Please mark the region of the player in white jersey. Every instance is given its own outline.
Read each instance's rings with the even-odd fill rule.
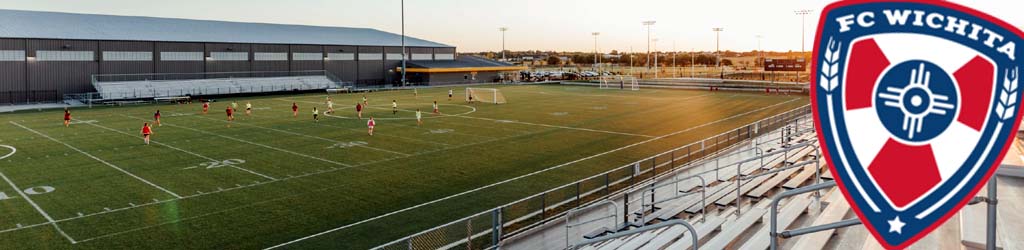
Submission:
[[[334,104],[332,100],[328,97],[326,103],[328,108],[325,114],[328,113],[334,113]]]
[[[396,114],[397,114],[398,108],[397,101],[395,100],[394,99],[392,104],[393,110],[393,115]]]
[[[451,88],[448,92],[448,99],[450,102],[453,96],[453,91]]]
[[[417,125],[419,126],[423,124],[422,119],[422,114],[419,108],[418,110],[417,108],[416,113]]]
[[[251,115],[252,111],[252,104],[249,102],[247,102],[246,105],[246,114],[247,116]]]

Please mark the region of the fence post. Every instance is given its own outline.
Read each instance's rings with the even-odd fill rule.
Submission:
[[[493,210],[492,215],[492,246],[497,246],[500,240],[501,234],[501,208]]]
[[[610,180],[609,173],[606,173],[605,176],[605,195],[611,194],[610,193]]]
[[[581,182],[577,182],[576,185],[576,207],[579,207],[581,203],[580,199],[581,195],[581,190],[580,185],[581,187]]]
[[[628,216],[629,214],[628,203],[629,205],[629,192],[624,192],[623,201],[623,223],[625,224],[629,224]]]
[[[542,205],[541,210],[541,219],[544,220],[546,215],[545,216],[546,206],[546,194],[548,193],[542,193],[541,196]]]
[[[472,235],[473,237],[472,228],[472,219],[467,219],[466,222],[466,234],[467,232],[466,239],[466,244],[467,250],[472,250]]]

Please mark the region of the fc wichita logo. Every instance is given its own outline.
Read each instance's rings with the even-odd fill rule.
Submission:
[[[1023,33],[1002,21],[972,9],[943,1],[841,1],[828,6],[822,13],[814,52],[811,96],[818,136],[832,171],[848,201],[877,240],[886,248],[904,248],[921,238],[960,210],[994,172],[1010,144],[1020,121],[1021,90],[1018,81],[1022,64],[1015,45],[1021,44]]]

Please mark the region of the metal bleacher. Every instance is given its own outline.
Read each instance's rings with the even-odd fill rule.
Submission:
[[[188,96],[219,95],[292,91],[299,91],[343,88],[344,84],[325,71],[310,71],[308,72],[238,72],[216,73],[174,74],[101,75],[93,76],[93,84],[101,100],[145,99]]]

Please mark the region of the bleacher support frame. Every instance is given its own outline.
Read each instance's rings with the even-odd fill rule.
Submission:
[[[633,229],[612,234],[583,241],[575,246],[581,246],[617,238],[626,236],[650,231],[666,227],[681,225],[687,228],[687,229],[693,237],[691,237],[692,241],[692,249],[699,249],[699,244],[696,230],[688,221],[681,219],[676,219],[652,225]]]
[[[565,223],[566,225],[566,246],[568,250],[574,247],[570,242],[569,232],[571,228],[610,218],[612,219],[613,229],[617,225],[618,211],[618,204],[611,200],[607,200],[585,207],[580,207],[574,208],[568,211],[565,217],[566,217]],[[572,215],[578,211],[600,206],[606,204],[610,204],[613,210],[612,214],[608,216],[601,216],[597,218],[573,224],[570,221]]]

